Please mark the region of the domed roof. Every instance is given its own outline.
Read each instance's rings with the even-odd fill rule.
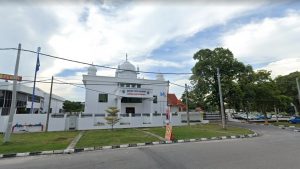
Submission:
[[[164,81],[165,79],[164,80],[164,75],[160,73],[156,75],[156,80]]]
[[[132,71],[136,71],[136,70],[135,66],[128,61],[126,60],[125,62],[118,67],[121,71],[126,70]]]
[[[96,75],[97,69],[94,65],[93,65],[89,67],[88,70],[88,75]]]

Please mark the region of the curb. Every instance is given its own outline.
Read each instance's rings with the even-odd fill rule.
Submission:
[[[49,151],[31,152],[17,153],[5,154],[0,154],[0,159],[16,157],[36,156],[41,155],[63,154],[71,154],[80,152],[84,152],[102,150],[125,148],[136,147],[141,147],[151,145],[173,144],[179,143],[198,142],[210,141],[219,140],[226,140],[250,138],[259,136],[259,134],[258,134],[252,130],[255,134],[240,135],[224,136],[219,137],[201,138],[192,139],[180,140],[169,141],[149,142],[144,143],[128,144],[116,145],[110,146],[94,147],[78,148],[74,148],[62,150],[53,150]]]
[[[278,125],[278,126],[271,124],[266,124],[268,125],[257,123],[251,123],[257,125],[269,126],[278,127],[280,129],[292,129],[292,131],[296,132],[300,132],[300,128],[296,127],[297,126],[292,126]]]

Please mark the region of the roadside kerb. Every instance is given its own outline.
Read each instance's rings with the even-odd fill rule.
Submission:
[[[107,146],[103,146],[80,148],[71,149],[59,150],[44,151],[38,152],[32,152],[18,153],[4,154],[0,154],[0,159],[6,158],[17,157],[33,156],[42,155],[63,154],[69,154],[81,152],[94,151],[99,151],[109,149],[127,148],[136,147],[148,146],[166,144],[184,143],[193,142],[201,142],[205,141],[222,140],[236,139],[239,138],[239,139],[256,137],[260,135],[253,131],[254,133],[255,134],[241,135],[225,136],[219,137],[201,138],[181,140],[169,141],[149,142],[145,143],[127,144],[119,145]]]
[[[295,129],[291,131],[297,132],[300,132],[300,128],[295,127],[297,126],[292,126],[278,125],[279,126],[271,124],[267,124],[267,127],[268,126],[278,127],[280,129]],[[266,125],[266,124],[254,123],[251,124],[262,125]]]

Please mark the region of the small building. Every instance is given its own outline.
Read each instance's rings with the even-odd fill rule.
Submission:
[[[26,86],[18,82],[17,87],[17,101],[16,108],[17,106],[16,113],[19,114],[31,114],[32,94],[33,88],[28,86]],[[12,83],[6,82],[0,82],[0,111],[1,115],[9,115],[12,99],[12,90],[13,86]],[[35,114],[39,114],[46,113],[48,110],[49,98],[49,94],[43,91],[36,87],[35,92],[35,96],[33,102],[33,113]],[[62,111],[63,103],[65,99],[56,95],[52,94],[51,106],[50,107],[50,112],[57,113],[63,112]]]
[[[157,74],[155,80],[138,78],[139,69],[137,68],[126,59],[126,61],[117,67],[114,77],[106,76],[97,76],[97,69],[94,65],[88,68],[88,74],[83,76],[83,82],[85,86],[86,90],[85,97],[85,107],[84,114],[105,114],[108,107],[117,107],[120,111],[118,116],[129,116],[130,113],[133,116],[144,114],[150,115],[152,113],[157,114],[164,113],[166,109],[167,105],[168,81],[165,80],[163,74]]]
[[[177,98],[175,94],[168,94],[168,106],[170,107],[170,111],[173,112],[179,112],[186,111],[186,106],[183,102],[182,104],[182,101]]]

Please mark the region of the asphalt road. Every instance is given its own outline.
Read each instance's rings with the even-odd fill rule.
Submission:
[[[280,169],[300,169],[300,133],[287,130],[278,129],[278,127],[242,124],[233,124],[238,125],[246,126],[258,132],[262,136],[254,138],[227,140],[187,143],[151,146],[147,147],[107,150],[88,152],[66,155],[56,155],[18,158],[4,159],[0,160],[0,169],[38,169],[42,168],[53,169],[96,169],[100,168],[123,169],[168,169],[183,169],[187,168],[194,169]]]

